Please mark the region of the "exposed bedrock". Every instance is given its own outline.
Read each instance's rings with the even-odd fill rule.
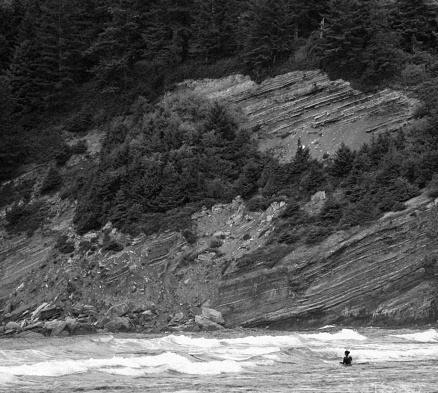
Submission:
[[[422,197],[412,201],[408,211],[388,216],[368,228],[338,234],[316,248],[298,249],[285,257],[272,269],[253,268],[242,271],[237,270],[231,271],[224,277],[219,289],[218,303],[214,307],[223,313],[228,326],[269,326],[273,328],[285,328],[313,326],[321,326],[325,324],[381,325],[388,324],[396,325],[435,322],[438,318],[438,263],[435,257],[438,251],[437,226],[438,208]]]
[[[352,88],[348,82],[341,80],[331,81],[328,76],[320,71],[295,71],[269,79],[258,85],[247,77],[242,75],[234,75],[226,78],[214,80],[189,81],[181,84],[180,88],[187,88],[210,99],[223,101],[241,110],[245,119],[245,125],[258,138],[261,150],[273,150],[278,157],[284,160],[289,160],[295,152],[298,138],[306,145],[310,146],[314,157],[320,157],[325,153],[332,154],[342,141],[354,148],[360,147],[373,133],[396,130],[411,120],[418,102],[400,92],[388,89],[372,94],[366,94]]]

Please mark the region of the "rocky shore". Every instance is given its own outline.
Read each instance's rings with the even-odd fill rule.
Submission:
[[[115,333],[124,332],[149,333],[172,332],[198,332],[223,330],[225,322],[221,313],[213,309],[202,307],[200,315],[196,315],[192,318],[188,318],[181,312],[174,314],[167,324],[158,324],[157,319],[158,314],[156,306],[153,302],[145,302],[142,306],[123,303],[112,306],[102,316],[93,305],[78,304],[70,305],[68,301],[64,302],[43,303],[38,306],[34,305],[20,306],[14,309],[10,301],[6,306],[1,317],[0,338],[18,337],[35,338],[49,336],[55,337],[110,332]]]

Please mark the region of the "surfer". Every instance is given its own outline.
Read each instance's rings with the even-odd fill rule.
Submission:
[[[339,362],[345,366],[351,366],[352,364],[352,358],[350,355],[349,357],[350,351],[346,350],[345,353],[345,355],[342,362]]]

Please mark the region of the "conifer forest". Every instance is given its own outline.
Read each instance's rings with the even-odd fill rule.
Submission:
[[[78,201],[74,221],[78,234],[100,228],[110,221],[119,229],[131,233],[151,233],[169,228],[180,229],[190,241],[190,215],[200,207],[230,201],[240,194],[252,211],[264,209],[274,201],[287,200],[288,206],[275,230],[273,241],[288,244],[299,242],[314,244],[340,229],[373,221],[389,211],[403,210],[405,201],[428,189],[430,195],[438,196],[438,6],[425,0],[28,0],[0,0],[0,182],[7,182],[35,165],[50,165],[41,188],[42,195],[59,191],[62,198]],[[423,103],[416,113],[417,122],[396,132],[380,134],[356,151],[343,143],[333,155],[319,159],[313,158],[308,147],[298,144],[293,161],[285,163],[260,150],[250,132],[241,127],[239,116],[221,103],[209,102],[194,95],[164,95],[186,79],[218,78],[240,73],[259,83],[268,78],[291,71],[321,69],[334,79],[342,78],[361,91],[375,91],[387,87],[403,90]],[[45,206],[28,198],[25,185],[18,189],[11,185],[2,187],[0,206],[21,199],[7,213],[8,228],[12,231],[39,225]],[[72,155],[88,150],[85,143],[66,144],[70,135],[84,135],[96,126],[106,130],[98,160],[90,160],[85,170],[66,169],[65,164]],[[300,207],[312,194],[323,189],[329,196],[318,216],[309,217]]]

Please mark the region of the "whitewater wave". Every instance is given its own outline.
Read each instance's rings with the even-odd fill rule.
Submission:
[[[213,375],[244,372],[259,367],[267,367],[277,364],[308,364],[315,365],[319,362],[338,366],[345,350],[350,350],[355,364],[375,362],[438,360],[438,333],[432,329],[426,331],[401,334],[374,332],[368,337],[352,329],[345,329],[334,332],[305,332],[277,335],[251,336],[225,339],[194,337],[183,335],[172,335],[156,338],[119,338],[112,336],[89,337],[72,339],[56,346],[48,345],[36,349],[8,350],[0,350],[0,386],[16,383],[21,383],[31,377],[57,378],[68,375],[90,373],[100,373],[132,377],[140,377],[150,374],[175,373],[198,375]]]
[[[435,329],[431,329],[426,331],[422,332],[407,334],[391,335],[391,336],[400,338],[411,341],[420,342],[430,343],[431,342],[438,342],[438,333]]]
[[[333,333],[329,333],[325,332],[313,334],[302,334],[301,337],[308,339],[314,339],[324,341],[347,340],[356,340],[363,341],[368,339],[364,336],[353,330],[349,329],[343,329],[339,332]]]
[[[12,381],[14,376],[35,376],[56,377],[73,374],[78,374],[93,371],[104,372],[114,374],[136,376],[154,373],[160,373],[168,371],[173,371],[186,374],[203,375],[215,375],[225,373],[237,373],[242,371],[247,368],[251,368],[261,365],[273,364],[273,360],[264,360],[256,362],[240,362],[232,360],[199,362],[195,361],[191,361],[188,357],[169,352],[154,356],[132,357],[128,358],[118,357],[103,359],[73,360],[62,360],[43,362],[28,365],[28,364],[17,366],[4,366],[0,367],[0,383],[6,383]]]

